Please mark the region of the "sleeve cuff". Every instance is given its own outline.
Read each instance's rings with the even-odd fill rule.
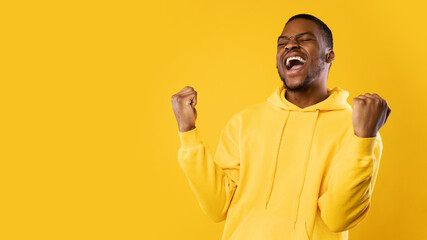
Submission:
[[[363,137],[358,137],[357,135],[353,134],[350,141],[349,152],[351,154],[360,155],[372,155],[374,152],[375,144],[377,140],[377,136],[371,137],[361,138]]]
[[[197,127],[193,129],[188,131],[182,132],[181,133],[178,129],[179,138],[181,143],[181,147],[185,148],[194,147],[200,144],[202,144],[202,141],[200,137],[198,132],[198,128]]]

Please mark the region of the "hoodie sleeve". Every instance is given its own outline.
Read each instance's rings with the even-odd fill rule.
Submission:
[[[326,192],[318,199],[318,205],[320,209],[322,219],[331,231],[338,232],[345,231],[359,224],[368,213],[371,203],[371,197],[378,172],[383,145],[379,131],[376,137],[360,138],[353,133],[350,139],[337,156],[336,163],[332,170],[330,179],[329,179]]]
[[[178,153],[178,161],[187,178],[191,188],[195,194],[201,208],[206,215],[215,222],[220,222],[226,219],[229,206],[233,197],[238,184],[240,165],[238,143],[238,123],[232,118],[223,129],[221,133],[219,143],[214,158],[211,154],[209,147],[202,140],[199,134],[197,127],[189,131],[183,132],[178,131],[181,144]]]

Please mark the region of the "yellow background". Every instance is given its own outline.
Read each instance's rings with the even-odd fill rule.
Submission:
[[[220,240],[224,223],[213,223],[202,212],[177,161],[177,152],[179,148],[178,127],[171,107],[171,96],[187,85],[194,87],[198,94],[198,116],[196,124],[204,140],[214,151],[218,142],[220,131],[232,114],[255,103],[265,100],[281,82],[275,66],[276,40],[288,18],[299,13],[309,13],[321,19],[332,29],[336,56],[328,80],[328,87],[339,86],[351,92],[348,101],[360,94],[376,92],[388,101],[392,112],[386,125],[380,130],[384,143],[383,156],[369,214],[362,223],[350,231],[350,239],[426,239],[427,182],[425,149],[426,125],[426,58],[427,54],[426,7],[422,0],[390,1],[204,1],[197,0],[174,1],[3,1],[0,6],[0,96],[1,100],[0,189],[0,239],[187,239]]]

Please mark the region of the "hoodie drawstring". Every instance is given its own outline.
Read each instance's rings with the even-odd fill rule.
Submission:
[[[306,156],[303,169],[303,177],[300,184],[301,185],[298,196],[297,197],[297,207],[295,215],[294,220],[293,228],[295,229],[295,227],[298,217],[300,202],[300,200],[302,193],[305,181],[306,174],[307,172],[307,168],[310,156],[312,143],[314,136],[315,129],[316,127],[319,114],[320,110],[318,109],[316,109],[314,122],[313,123],[311,136],[309,144],[306,152]]]
[[[267,207],[272,191],[274,183],[277,166],[278,160],[279,151],[281,143],[284,130],[290,114],[290,111],[285,111],[286,114],[285,119],[283,123],[282,132],[281,130],[280,136],[278,142],[277,148],[275,156],[274,166],[272,170],[272,173],[268,176],[271,176],[270,185],[268,189],[266,198],[265,209],[267,209]]]
[[[293,225],[294,229],[297,221],[300,202],[300,199],[302,192],[305,180],[306,172],[310,155],[312,143],[314,136],[316,126],[320,110],[321,109],[316,109],[314,120],[312,127],[311,136],[306,153],[305,161],[303,168],[303,177],[299,184],[301,186],[297,198],[297,207],[294,219]],[[266,210],[273,190],[275,177],[277,168],[279,152],[284,131],[291,112],[287,109],[283,124],[281,132],[279,137],[274,163],[271,174],[268,175],[271,176],[270,182],[269,180],[270,185],[267,192],[266,196],[265,205]]]

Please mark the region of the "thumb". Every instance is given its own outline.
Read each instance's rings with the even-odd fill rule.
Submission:
[[[191,104],[193,108],[196,106],[197,102],[197,91],[195,91],[195,94],[192,100],[192,103]]]

